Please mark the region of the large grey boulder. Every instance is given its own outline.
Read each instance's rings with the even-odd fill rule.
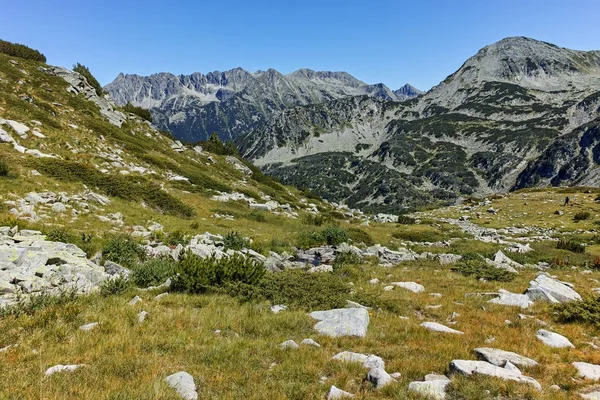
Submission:
[[[367,373],[365,380],[368,381],[374,385],[376,389],[381,389],[397,381],[392,377],[381,367],[373,368]]]
[[[369,322],[369,315],[368,311],[360,308],[350,308],[346,309],[336,309],[324,311],[318,311],[308,314],[313,318],[320,321],[313,328],[322,334],[333,337],[346,336],[352,336],[363,337],[366,335]]]
[[[541,329],[536,333],[536,337],[541,341],[548,346],[555,348],[574,348],[575,346],[565,337],[559,334],[542,329]]]
[[[482,360],[497,366],[504,367],[508,361],[509,362],[517,366],[524,367],[530,367],[538,365],[538,363],[532,359],[523,356],[516,353],[493,348],[482,347],[474,349],[475,354]]]
[[[530,282],[530,287],[526,290],[525,294],[527,294],[532,301],[547,301],[551,303],[562,303],[581,300],[581,296],[576,291],[572,289],[572,285],[554,279],[544,273],[537,276],[536,279]]]
[[[453,360],[449,367],[451,372],[466,375],[479,374],[517,382],[530,384],[540,391],[542,386],[534,379],[504,368],[499,367],[484,361],[462,360]]]
[[[425,291],[425,288],[421,285],[415,282],[391,282],[390,285],[391,285],[403,288],[413,292],[414,293],[421,293]]]
[[[583,378],[593,380],[600,380],[600,365],[597,365],[584,362],[573,362],[572,364],[578,371],[578,375]]]
[[[410,383],[408,388],[410,392],[414,392],[425,398],[433,400],[442,400],[446,398],[446,387],[452,382],[447,377],[442,375],[438,375],[432,376],[429,375],[425,377],[425,381],[415,381]]]
[[[182,371],[171,375],[165,378],[165,382],[174,389],[182,399],[187,400],[198,400],[198,395],[196,385],[193,377],[189,373]]]

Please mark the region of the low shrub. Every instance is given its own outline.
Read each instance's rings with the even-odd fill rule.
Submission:
[[[580,301],[571,302],[559,304],[553,307],[557,321],[559,322],[568,323],[578,322],[593,325],[600,328],[600,296],[586,298]]]
[[[176,231],[173,231],[163,235],[162,239],[163,243],[169,246],[186,245],[188,242],[186,235],[183,231],[179,230],[174,230]]]
[[[9,167],[7,163],[2,159],[0,159],[0,177],[7,177],[9,173]]]
[[[9,41],[0,40],[0,53],[7,54],[7,55],[21,58],[46,63],[46,57],[42,53],[27,46],[20,44],[8,42]]]
[[[437,242],[442,241],[447,239],[447,236],[442,233],[443,232],[432,230],[420,230],[418,231],[404,231],[396,232],[392,233],[392,237],[396,239],[409,241],[414,242]]]
[[[349,236],[347,231],[337,226],[329,225],[320,232],[323,238],[328,245],[337,245],[349,241]]]
[[[330,223],[333,219],[329,216],[327,216],[320,214],[306,214],[302,219],[302,223],[306,225],[319,226]]]
[[[263,211],[256,211],[256,210],[251,212],[251,213],[247,215],[247,219],[252,220],[258,222],[266,222],[267,220],[267,212]]]
[[[576,222],[578,222],[584,220],[588,220],[591,216],[592,215],[588,212],[582,211],[583,212],[578,212],[573,216],[573,220]]]
[[[225,285],[231,283],[238,283],[250,285],[255,285],[263,278],[266,272],[261,262],[236,254],[230,257],[224,257],[218,260],[214,257],[206,258],[202,258],[190,252],[186,252],[182,257],[176,268],[176,275],[173,280],[171,287],[175,290],[193,293],[203,293],[217,288],[221,288]]]
[[[479,257],[476,260],[475,257],[468,257],[470,258],[460,260],[451,267],[451,271],[459,273],[465,276],[473,277],[477,279],[483,279],[487,281],[493,281],[508,282],[513,280],[516,274],[489,265]]]
[[[367,246],[371,246],[375,244],[373,239],[370,234],[363,230],[359,228],[352,227],[348,229],[348,235],[351,240],[356,244],[363,243]]]
[[[62,292],[57,295],[53,295],[44,293],[27,297],[19,298],[15,304],[4,307],[0,307],[0,318],[5,318],[11,316],[16,318],[25,315],[33,315],[42,310],[52,307],[57,307],[77,301],[78,297],[76,291],[72,290],[68,290]]]
[[[63,227],[59,227],[51,230],[46,234],[47,240],[51,241],[67,243],[74,243],[76,240],[76,236],[70,232],[67,228]]]
[[[130,236],[124,235],[110,236],[104,245],[102,252],[104,258],[111,261],[130,268],[140,261],[144,260],[146,255],[143,248]]]
[[[164,283],[167,279],[171,278],[175,275],[176,265],[175,261],[171,259],[159,259],[150,260],[136,265],[132,268],[133,271],[131,279],[136,286],[144,288],[151,286],[156,286]]]
[[[399,214],[397,223],[407,225],[412,225],[416,223],[416,220],[413,218],[406,215],[400,215]]]
[[[341,252],[337,253],[334,261],[333,265],[334,271],[340,267],[352,265],[357,265],[362,264],[363,260],[360,256],[353,252],[349,251],[345,252]]]
[[[86,66],[78,63],[73,66],[73,71],[79,73],[85,77],[87,81],[95,90],[98,96],[104,96],[104,91],[101,85]]]
[[[570,240],[564,240],[562,239],[557,242],[557,249],[567,250],[576,253],[584,253],[585,251],[585,246],[577,242]]]
[[[106,279],[100,286],[100,296],[106,297],[124,292],[125,291],[132,287],[132,282],[126,278],[122,276],[118,276],[118,277]]]
[[[349,235],[347,231],[339,227],[332,225],[330,225],[321,230],[311,230],[299,232],[297,238],[297,246],[305,248],[313,247],[321,245],[336,245],[349,241]]]
[[[596,256],[593,261],[593,263],[591,267],[592,268],[596,270],[600,270],[600,257]]]
[[[225,249],[240,250],[250,247],[250,243],[249,239],[238,233],[234,231],[230,231],[223,237],[224,245]]]
[[[128,102],[128,103],[123,106],[124,111],[134,114],[147,121],[152,122],[152,116],[150,111],[141,107],[139,107],[135,106]]]

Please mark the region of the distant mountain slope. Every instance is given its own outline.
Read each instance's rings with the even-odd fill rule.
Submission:
[[[461,68],[427,93],[401,103],[366,98],[340,99],[320,104],[279,111],[262,127],[237,139],[242,151],[266,171],[279,177],[285,182],[308,187],[330,200],[347,200],[350,205],[369,210],[382,209],[398,211],[420,205],[425,201],[453,202],[458,196],[482,195],[537,184],[570,184],[585,180],[591,166],[578,170],[579,177],[542,179],[535,160],[553,154],[551,149],[560,147],[562,135],[573,135],[571,153],[577,152],[578,128],[600,117],[600,51],[574,51],[531,39],[518,37],[508,38],[484,48],[464,63]],[[350,195],[360,191],[360,196]]]
[[[411,87],[401,89],[398,94],[382,84],[369,85],[344,72],[323,72],[303,69],[284,75],[272,69],[250,73],[240,68],[223,72],[217,71],[206,74],[196,73],[187,76],[162,73],[146,77],[121,74],[105,88],[114,100],[121,105],[129,102],[137,106],[151,109],[156,126],[171,131],[177,138],[188,141],[204,140],[213,132],[218,132],[222,140],[232,139],[258,128],[276,112],[291,107],[320,103],[350,96],[365,95],[384,100],[406,100],[419,94]]]

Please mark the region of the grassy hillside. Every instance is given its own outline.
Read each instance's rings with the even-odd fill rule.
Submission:
[[[423,212],[395,223],[377,223],[349,217],[325,203],[255,173],[252,177],[239,170],[225,156],[192,150],[174,151],[173,141],[131,113],[121,128],[108,123],[93,102],[69,93],[67,81],[38,69],[45,64],[0,55],[0,118],[17,121],[31,128],[38,126],[45,139],[31,134],[24,140],[6,124],[0,126],[23,146],[57,158],[39,158],[16,151],[10,143],[0,143],[0,157],[8,168],[8,174],[0,177],[0,226],[39,229],[55,240],[77,243],[92,257],[98,249],[125,259],[130,248],[113,235],[129,234],[154,222],[165,226],[158,239],[173,246],[198,233],[229,234],[229,240],[254,239],[246,245],[265,255],[324,243],[326,229],[364,248],[374,243],[431,255],[391,267],[382,266],[375,257],[337,259],[332,271],[312,274],[302,271],[267,273],[258,284],[209,287],[202,295],[172,290],[165,297],[155,298],[167,288],[146,290],[154,273],[171,275],[180,266],[171,260],[157,267],[133,259],[134,278],[129,282],[118,280],[104,286],[100,292],[87,296],[42,297],[0,312],[0,399],[178,399],[163,378],[178,371],[187,371],[195,378],[200,399],[323,399],[332,385],[354,394],[356,399],[422,399],[408,390],[408,384],[430,373],[446,374],[453,359],[474,359],[473,348],[487,346],[513,351],[536,360],[540,365],[522,371],[540,382],[543,390],[539,392],[527,385],[492,378],[453,376],[446,399],[578,399],[578,392],[592,384],[578,377],[571,361],[600,362],[597,334],[600,326],[593,289],[600,286],[600,241],[597,235],[600,206],[588,189],[519,192],[491,199],[470,199],[465,205]],[[507,243],[487,242],[458,226],[455,219],[468,215],[474,227],[505,229],[506,240],[531,240],[531,253],[505,253],[520,264],[548,263],[548,273],[573,284],[592,310],[566,309],[539,302],[526,310],[487,303],[488,294],[501,288],[520,294],[540,272],[529,266],[512,275],[487,266],[478,256],[490,258],[499,250],[506,251]],[[368,332],[365,338],[334,338],[318,335],[308,311],[344,306],[347,299],[371,307]],[[342,350],[382,356],[389,373],[400,372],[398,381],[379,391],[363,380],[367,371],[359,364],[331,361],[331,357]],[[109,198],[109,205],[82,200],[68,202],[67,212],[57,212],[43,204],[17,216],[12,209],[24,210],[20,201],[31,192],[52,191],[73,198],[89,190]],[[297,218],[249,208],[248,201],[221,202],[212,199],[219,192],[239,192],[261,204],[269,197],[298,214]],[[576,347],[571,349],[552,349],[534,337],[540,327],[566,335]],[[461,336],[428,331],[419,324],[432,320],[464,332]],[[281,350],[278,345],[289,338],[298,342],[312,337],[321,347],[302,346],[296,350]],[[44,376],[47,368],[59,364],[86,364],[74,372]],[[385,289],[391,282],[408,282],[423,284],[425,291],[417,294],[401,288]],[[557,248],[558,238],[586,245],[583,254]],[[432,256],[441,252],[465,256],[465,261],[444,265]],[[282,303],[290,308],[275,315],[269,306]],[[82,332],[80,325],[98,321],[96,329]],[[143,324],[137,320],[141,310],[149,313]],[[127,305],[136,294],[143,300],[135,305]],[[567,194],[574,205],[561,206]],[[121,219],[106,217],[121,212]],[[188,181],[168,179],[178,175]],[[313,202],[318,212],[307,210]],[[144,239],[130,238],[136,244]]]

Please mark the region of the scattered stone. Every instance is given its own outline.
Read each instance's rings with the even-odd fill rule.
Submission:
[[[49,376],[55,373],[62,372],[72,372],[85,365],[86,364],[68,365],[59,365],[61,364],[48,368],[45,372],[45,376]]]
[[[145,311],[141,311],[138,315],[138,323],[143,323],[146,319],[148,317],[149,313]]]
[[[497,366],[504,366],[508,362],[521,367],[530,367],[538,365],[538,363],[531,359],[520,355],[516,353],[493,348],[484,347],[473,349],[478,358]]]
[[[307,345],[317,347],[321,347],[320,344],[313,340],[313,339],[308,338],[301,341],[302,346],[303,345]]]
[[[368,381],[374,385],[376,389],[381,389],[397,381],[389,375],[384,369],[379,367],[380,368],[374,368],[369,371],[366,376],[365,380]]]
[[[183,371],[171,375],[165,378],[165,382],[177,392],[182,399],[187,400],[197,400],[198,398],[197,389],[193,377],[188,373]]]
[[[415,293],[421,293],[425,291],[425,288],[421,285],[415,282],[392,282],[391,285],[403,288],[411,291]]]
[[[545,344],[551,347],[558,348],[568,348],[566,347],[574,348],[575,346],[565,337],[559,334],[542,329],[541,329],[536,332],[536,337]]]
[[[572,285],[554,279],[545,273],[537,276],[535,280],[530,282],[530,287],[526,290],[525,294],[527,294],[532,301],[547,301],[551,303],[562,303],[581,300],[581,296],[576,291],[572,289]]]
[[[446,333],[459,334],[461,335],[465,333],[460,331],[459,331],[435,322],[424,322],[419,325],[429,330]]]
[[[131,300],[130,300],[128,304],[131,306],[133,306],[140,302],[142,302],[142,299],[138,296],[137,295]]]
[[[530,384],[540,391],[542,386],[534,379],[509,370],[507,369],[496,366],[485,361],[459,360],[453,360],[449,367],[451,372],[466,375],[480,374],[518,382]]]
[[[520,307],[524,309],[530,307],[533,303],[528,295],[512,293],[503,289],[498,289],[498,295],[499,297],[492,299],[487,302],[500,305],[513,306]]]
[[[282,304],[278,304],[280,305],[274,305],[270,307],[271,312],[278,314],[279,312],[287,310],[288,307]]]
[[[346,362],[354,362],[361,363],[364,367],[369,369],[378,368],[385,368],[385,364],[382,358],[372,354],[368,355],[346,351],[334,355],[331,359]]]
[[[90,323],[80,326],[79,329],[83,331],[90,331],[97,327],[100,324],[97,322],[92,322],[94,323]]]
[[[161,293],[155,296],[154,299],[156,301],[158,301],[163,298],[167,296],[168,296],[169,293],[167,292],[163,292],[165,293]]]
[[[324,311],[318,311],[308,314],[313,318],[320,321],[313,327],[320,333],[331,337],[348,336],[354,336],[363,337],[366,335],[369,322],[369,315],[368,311],[360,308],[350,308],[346,309],[336,309]]]
[[[578,370],[579,376],[585,379],[596,380],[600,380],[600,365],[597,365],[584,362],[573,362],[572,365]]]
[[[452,382],[446,376],[430,374],[425,377],[425,381],[415,381],[410,383],[408,388],[410,392],[414,392],[428,399],[435,400],[442,400],[446,398],[446,387]]]
[[[336,400],[346,398],[352,398],[355,396],[352,394],[347,392],[337,388],[337,387],[332,385],[329,391],[327,398],[327,400]]]
[[[282,350],[293,349],[298,349],[299,347],[299,346],[295,341],[291,340],[287,340],[280,344],[279,346]]]
[[[370,307],[364,306],[356,302],[354,302],[350,300],[346,300],[346,308],[361,308],[366,310],[370,310]]]

